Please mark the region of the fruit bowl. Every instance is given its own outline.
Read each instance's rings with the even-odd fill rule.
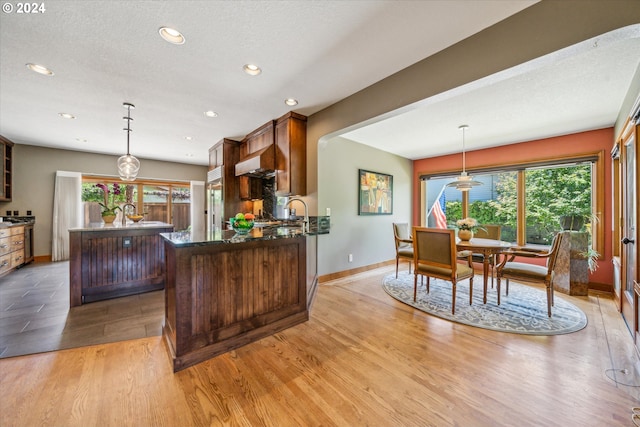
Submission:
[[[127,215],[127,218],[131,220],[136,223],[140,221],[144,218],[144,215],[136,214],[138,215]]]
[[[254,215],[250,213],[242,214],[244,213],[238,213],[235,217],[231,218],[231,221],[230,221],[232,229],[238,234],[244,235],[249,233],[254,226]]]
[[[254,226],[254,222],[252,221],[237,221],[237,220],[233,222],[232,228],[236,233],[241,234],[248,234]]]

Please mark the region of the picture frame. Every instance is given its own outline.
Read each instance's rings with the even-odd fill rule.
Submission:
[[[359,169],[359,178],[358,185],[359,191],[358,202],[358,215],[389,215],[393,214],[393,175],[361,169]]]

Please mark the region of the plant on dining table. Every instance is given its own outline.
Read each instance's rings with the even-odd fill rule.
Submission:
[[[121,210],[121,208],[116,202],[116,197],[121,194],[121,189],[119,184],[115,183],[112,186],[111,191],[108,185],[101,183],[94,185],[102,190],[104,197],[104,203],[100,202],[99,203],[102,209],[101,216],[108,216],[113,215],[114,217],[117,213],[117,210]]]
[[[456,220],[456,224],[459,230],[469,230],[475,233],[475,232],[480,229],[484,229],[480,226],[479,226],[477,221],[473,218],[468,217],[460,220]]]

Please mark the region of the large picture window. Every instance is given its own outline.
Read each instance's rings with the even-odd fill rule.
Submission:
[[[482,186],[475,187],[466,194],[445,185],[455,179],[455,175],[422,175],[421,179],[425,181],[423,198],[427,226],[446,226],[453,229],[457,220],[469,216],[474,218],[481,224],[497,224],[502,226],[501,239],[522,245],[549,245],[556,233],[562,229],[561,221],[565,215],[573,215],[580,219],[579,230],[588,232],[595,249],[602,253],[602,232],[599,220],[604,202],[598,198],[598,187],[604,185],[598,177],[602,153],[569,159],[559,159],[519,165],[501,165],[499,169],[476,171],[472,173],[474,180],[482,182]]]

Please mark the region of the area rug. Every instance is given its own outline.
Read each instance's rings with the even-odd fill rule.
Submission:
[[[455,315],[451,315],[452,288],[451,283],[443,280],[431,278],[429,295],[426,291],[426,285],[420,285],[420,277],[418,281],[417,301],[413,301],[414,274],[404,273],[395,278],[395,273],[387,276],[383,279],[383,289],[392,297],[403,303],[430,314],[450,321],[481,328],[503,332],[533,335],[554,335],[571,333],[583,329],[587,324],[587,317],[581,309],[565,300],[555,291],[551,319],[547,314],[546,290],[516,283],[511,280],[508,297],[504,293],[504,283],[502,289],[501,304],[497,305],[497,291],[489,286],[486,305],[482,301],[482,276],[476,276],[474,281],[473,304],[469,305],[468,280],[457,284],[456,307]]]

